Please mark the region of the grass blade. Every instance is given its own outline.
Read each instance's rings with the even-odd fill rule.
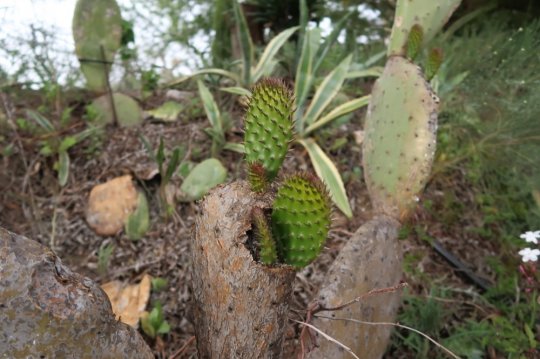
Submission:
[[[317,174],[327,186],[333,201],[337,206],[348,218],[352,218],[352,213],[342,179],[335,165],[330,159],[311,137],[307,139],[300,140],[296,140],[305,147],[308,152],[312,163]]]
[[[360,108],[369,104],[370,99],[370,95],[355,99],[342,104],[338,106],[327,114],[312,124],[305,130],[304,135],[306,135],[315,130],[336,119],[342,116],[352,112]]]
[[[267,70],[272,67],[272,64],[274,57],[279,50],[286,42],[293,33],[298,30],[299,26],[296,26],[285,30],[281,32],[270,41],[266,47],[256,67],[253,72],[251,81],[255,82],[268,72]]]
[[[224,146],[223,148],[227,150],[228,150],[242,154],[246,153],[245,152],[245,149],[243,144],[237,143],[227,142]]]
[[[198,80],[197,82],[200,96],[203,102],[204,109],[209,120],[215,133],[219,134],[223,133],[220,113],[216,103],[212,95],[208,89],[202,81]]]
[[[239,5],[238,0],[234,0],[233,3],[234,14],[238,29],[239,40],[242,51],[243,63],[243,84],[246,86],[251,84],[251,65],[253,62],[253,44],[252,40],[246,20],[242,10]]]
[[[304,123],[308,125],[312,124],[322,113],[341,88],[346,77],[352,59],[352,55],[349,55],[325,78],[319,87],[303,119]]]

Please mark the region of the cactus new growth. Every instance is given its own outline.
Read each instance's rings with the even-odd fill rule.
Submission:
[[[291,92],[282,81],[274,79],[264,79],[256,84],[253,89],[245,119],[245,146],[246,160],[250,169],[250,182],[254,190],[260,192],[266,188],[266,183],[272,181],[276,176],[282,164],[293,136],[292,127],[293,101]],[[261,173],[261,166],[264,173]]]
[[[413,61],[421,50],[423,39],[423,30],[421,26],[415,23],[411,29],[408,36],[407,45],[407,58]]]
[[[425,72],[426,80],[429,81],[435,76],[439,69],[442,63],[443,59],[443,53],[441,49],[439,48],[435,48],[431,50],[427,60],[425,68]]]
[[[272,221],[272,228],[276,241],[279,253],[284,263],[291,265],[298,268],[306,266],[317,257],[324,245],[330,226],[331,202],[323,183],[313,175],[302,173],[288,177],[279,189],[273,204]]]
[[[254,230],[255,237],[260,248],[259,254],[260,256],[260,261],[265,264],[270,265],[276,263],[278,258],[277,257],[276,245],[272,237],[271,230],[265,215],[261,208],[254,208],[252,214],[253,218]]]
[[[419,193],[427,181],[435,151],[437,122],[438,99],[425,79],[420,68],[404,58],[396,56],[389,59],[382,75],[374,86],[365,127],[366,139],[364,143],[364,162],[366,182],[375,208],[396,218],[404,218],[416,200]]]

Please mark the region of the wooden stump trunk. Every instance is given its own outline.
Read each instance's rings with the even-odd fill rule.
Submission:
[[[258,198],[250,189],[246,182],[236,182],[216,188],[205,197],[201,204],[201,212],[196,220],[194,238],[192,245],[192,280],[195,309],[194,313],[198,352],[200,358],[281,358],[283,339],[288,317],[289,302],[292,294],[292,286],[295,276],[294,270],[287,266],[266,266],[255,261],[249,247],[253,245],[250,233],[252,222],[251,212],[254,207],[269,208],[270,198]]]

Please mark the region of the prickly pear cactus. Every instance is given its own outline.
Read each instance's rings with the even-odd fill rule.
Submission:
[[[273,210],[271,219],[272,225],[272,232],[276,240],[278,251],[283,262],[298,268],[306,266],[317,257],[323,247],[330,227],[331,203],[325,187],[315,176],[303,173],[291,176],[285,180],[279,189],[273,204]]]
[[[365,177],[372,202],[378,211],[399,219],[404,218],[417,200],[417,196],[427,181],[435,151],[436,139],[438,99],[425,79],[419,67],[402,57],[390,57],[383,73],[374,86],[365,125],[364,158]]]
[[[393,55],[404,56],[407,54],[407,44],[410,30],[415,24],[419,24],[423,31],[423,35],[422,44],[424,45],[432,39],[448,20],[453,12],[459,5],[461,0],[401,0],[397,2],[395,17],[387,53],[389,57]]]
[[[275,79],[264,79],[256,84],[253,89],[245,119],[245,133],[244,137],[246,158],[250,173],[250,182],[255,191],[261,191],[265,189],[265,183],[270,182],[275,178],[284,159],[293,136],[292,127],[292,120],[293,108],[292,93],[282,81]],[[264,177],[261,178],[260,167],[264,168]]]
[[[106,76],[108,76],[110,64],[101,63],[104,59],[107,62],[112,62],[114,58],[115,53],[119,48],[121,44],[122,30],[122,20],[120,10],[115,0],[78,0],[75,9],[72,26],[72,30],[75,43],[75,50],[81,65],[81,71],[86,79],[88,88],[95,91],[106,91]],[[103,58],[102,46],[105,58]]]

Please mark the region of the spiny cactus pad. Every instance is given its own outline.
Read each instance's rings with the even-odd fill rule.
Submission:
[[[317,257],[324,245],[330,227],[331,203],[325,187],[319,179],[313,175],[301,173],[288,177],[279,188],[273,204],[273,210],[271,218],[272,232],[276,241],[279,254],[283,262],[298,268],[306,266]]]
[[[420,68],[402,57],[390,57],[382,75],[377,81],[373,89],[365,126],[365,140],[363,146],[363,157],[366,181],[372,202],[377,210],[402,220],[412,207],[428,178],[435,152],[436,140],[438,99],[424,78]]]
[[[88,88],[95,91],[106,91],[106,76],[108,76],[110,65],[100,61],[113,62],[115,53],[121,47],[122,27],[122,20],[119,7],[115,0],[78,0],[75,9],[72,26],[73,35],[75,42],[75,50],[81,64],[81,69],[86,79]]]
[[[293,102],[291,90],[281,81],[274,79],[265,79],[258,82],[253,88],[245,119],[245,133],[244,137],[247,166],[257,163],[264,169],[266,175],[263,180],[272,181],[276,176],[282,164],[293,136],[292,127]]]
[[[407,52],[407,44],[409,36],[409,32],[414,24],[418,24],[422,27],[423,33],[423,45],[430,41],[448,20],[453,12],[459,5],[462,0],[398,0],[396,10],[393,26],[387,53],[388,56],[396,55],[405,56]]]
[[[262,209],[258,208],[254,208],[252,214],[254,227],[254,231],[255,237],[259,245],[260,253],[260,261],[265,264],[270,265],[276,263],[278,258],[277,257],[276,245],[272,237],[272,233],[269,225],[265,215]]]

